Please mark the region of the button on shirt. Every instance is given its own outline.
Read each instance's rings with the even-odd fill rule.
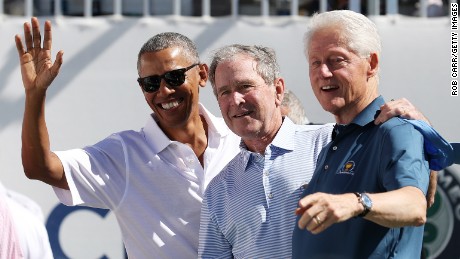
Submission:
[[[375,113],[384,102],[382,97],[378,97],[367,107],[348,125],[340,125],[336,127],[337,133],[332,142],[324,148],[318,159],[318,167],[309,185],[302,196],[317,192],[333,193],[338,194],[356,192],[380,193],[398,189],[407,186],[415,186],[425,193],[428,187],[429,173],[428,165],[423,152],[423,137],[411,124],[401,118],[393,118],[380,125],[374,125],[373,121]],[[362,218],[354,218],[341,223],[336,223],[321,233],[314,235],[308,231],[299,229],[296,224],[291,225],[295,228],[293,236],[293,258],[342,258],[346,259],[367,258],[414,258],[420,254],[423,235],[423,227],[387,228]]]
[[[94,145],[79,149],[60,152],[56,152],[63,164],[70,191],[54,188],[56,194],[62,203],[69,205],[82,205],[100,208],[111,209],[118,221],[129,258],[197,258],[199,225],[202,196],[207,185],[239,151],[240,138],[231,132],[221,118],[216,118],[200,105],[200,113],[205,119],[208,125],[208,145],[204,154],[204,170],[191,148],[185,144],[171,140],[162,132],[152,116],[141,131],[126,131],[114,134]]]
[[[315,166],[315,162],[320,151],[330,140],[332,125],[321,126],[309,125],[295,125],[287,117],[284,121],[274,140],[266,149],[264,155],[248,151],[243,144],[240,152],[210,184],[204,196],[201,221],[199,254],[199,258],[275,258],[291,258],[291,240],[293,225],[295,221],[294,211],[304,187],[310,180]]]

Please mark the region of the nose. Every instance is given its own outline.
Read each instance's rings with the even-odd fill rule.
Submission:
[[[160,83],[160,88],[158,90],[158,95],[163,96],[167,96],[175,92],[175,90],[174,88],[169,86],[164,80],[163,78]]]
[[[328,66],[328,65],[323,63],[322,65],[321,63],[320,69],[320,73],[323,78],[328,78],[332,76],[332,73]]]
[[[244,103],[244,95],[237,91],[234,91],[231,95],[231,104],[237,106],[238,106],[242,103]]]

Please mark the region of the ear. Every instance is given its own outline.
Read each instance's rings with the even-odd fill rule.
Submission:
[[[204,64],[199,64],[199,69],[200,69],[199,73],[200,77],[199,85],[202,87],[205,87],[208,79],[208,68],[207,64],[202,63]]]
[[[377,54],[378,53],[371,53],[369,59],[368,58],[369,66],[367,73],[368,78],[370,78],[376,75],[377,75],[379,67],[379,58]]]
[[[280,77],[281,78],[276,78],[274,83],[275,87],[275,103],[277,106],[281,106],[281,105],[284,95],[285,88],[284,79]]]

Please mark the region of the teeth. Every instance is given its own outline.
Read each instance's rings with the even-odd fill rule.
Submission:
[[[334,86],[324,86],[320,89],[327,90],[337,88]]]
[[[244,113],[233,116],[237,118],[239,117],[242,117],[247,115],[251,112],[244,112]]]
[[[168,110],[172,108],[176,107],[180,104],[179,103],[178,101],[174,101],[172,102],[166,103],[162,103],[161,105],[163,109]]]

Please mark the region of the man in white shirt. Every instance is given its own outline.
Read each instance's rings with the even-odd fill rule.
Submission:
[[[58,52],[55,62],[51,63],[51,23],[46,21],[42,47],[38,19],[32,18],[31,22],[24,25],[25,49],[20,37],[16,35],[16,43],[20,59],[22,76],[26,95],[22,137],[22,156],[25,173],[30,178],[40,180],[53,186],[56,194],[62,203],[69,205],[80,205],[108,209],[114,213],[121,229],[124,243],[129,258],[197,258],[199,224],[202,196],[207,184],[237,153],[240,139],[227,128],[223,120],[212,115],[199,102],[199,88],[206,86],[208,66],[200,62],[195,44],[189,38],[177,33],[161,33],[148,40],[141,49],[138,56],[139,87],[153,112],[148,118],[146,126],[139,131],[125,131],[113,134],[96,144],[82,148],[55,153],[51,151],[45,119],[45,100],[47,89],[58,73],[63,60],[63,51]]]

